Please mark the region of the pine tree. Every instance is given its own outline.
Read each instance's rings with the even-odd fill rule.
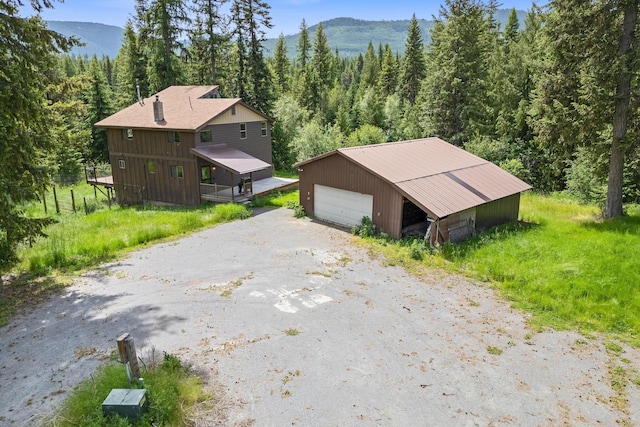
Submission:
[[[204,84],[219,85],[218,77],[223,66],[222,56],[224,51],[228,48],[229,36],[225,30],[227,23],[221,11],[222,6],[229,0],[193,0],[193,11],[195,15],[195,24],[190,32],[190,66],[198,84]]]
[[[318,23],[314,40],[313,55],[311,61],[312,68],[315,75],[315,79],[319,86],[317,91],[320,93],[325,93],[333,80],[333,74],[331,69],[332,65],[332,53],[330,48],[321,23]]]
[[[287,56],[287,50],[286,41],[283,34],[281,33],[276,43],[273,61],[273,73],[275,78],[275,82],[278,93],[281,96],[288,92],[290,88],[291,70],[291,64]]]
[[[109,154],[107,140],[106,129],[93,126],[93,124],[109,116],[114,112],[110,101],[112,98],[111,90],[95,55],[89,65],[89,71],[90,83],[85,95],[88,106],[87,125],[91,133],[91,140],[89,144],[89,160],[96,163],[109,163]]]
[[[373,87],[377,83],[379,70],[379,62],[374,49],[373,44],[369,42],[366,53],[364,57],[360,83],[361,88],[365,89]]]
[[[311,48],[310,39],[307,26],[304,18],[300,26],[300,31],[297,44],[297,53],[296,66],[305,70],[310,61],[310,53]]]
[[[425,115],[424,128],[425,134],[439,136],[455,144],[463,144],[473,135],[492,135],[490,116],[485,100],[487,73],[490,55],[497,34],[493,27],[493,9],[477,0],[446,0],[431,31],[431,40],[427,56],[428,77],[421,93],[421,109]]]
[[[549,3],[550,11],[544,28],[545,40],[548,49],[536,87],[533,122],[539,143],[558,153],[556,157],[562,160],[569,160],[580,146],[586,146],[608,158],[607,191],[604,216],[608,218],[622,215],[625,154],[638,147],[637,138],[628,138],[628,127],[636,118],[637,112],[631,101],[640,95],[638,85],[639,74],[637,64],[640,54],[636,36],[638,24],[638,3],[634,0],[597,1],[589,2],[574,0],[556,0]]]
[[[272,28],[270,13],[270,7],[266,2],[258,0],[234,0],[232,4],[232,20],[237,47],[238,63],[237,74],[234,79],[237,83],[236,92],[241,97],[249,104],[268,114],[270,110],[273,97],[271,90],[270,74],[264,57],[262,44],[266,39],[264,28]]]
[[[178,38],[186,28],[190,21],[184,0],[152,0],[147,4],[139,0],[138,19],[142,26],[139,31],[141,35],[140,42],[147,60],[147,79],[150,92],[154,93],[173,85],[183,82],[183,73],[179,57],[184,47]]]
[[[426,75],[426,69],[425,50],[421,32],[415,14],[414,14],[409,24],[404,58],[402,64],[400,81],[402,94],[406,97],[410,104],[414,104],[422,82]]]
[[[396,92],[398,81],[398,65],[389,45],[387,44],[385,48],[381,71],[378,77],[378,87],[381,94],[386,97]]]
[[[0,74],[0,132],[2,139],[0,146],[0,230],[0,271],[6,271],[16,260],[16,250],[19,244],[32,242],[37,236],[44,236],[43,228],[53,220],[25,216],[22,209],[23,203],[38,199],[42,186],[48,184],[50,175],[46,159],[54,148],[49,128],[51,121],[46,105],[47,86],[56,76],[53,72],[57,67],[56,54],[67,51],[75,42],[47,29],[45,23],[37,17],[23,18],[20,13],[21,2],[17,0],[4,0],[0,5],[0,56],[2,67]],[[31,1],[36,10],[51,6],[50,2]]]

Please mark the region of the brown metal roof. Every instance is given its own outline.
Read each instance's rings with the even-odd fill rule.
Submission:
[[[182,130],[197,131],[213,119],[235,105],[239,103],[263,116],[263,114],[242,103],[238,98],[231,99],[206,97],[219,86],[172,86],[143,100],[143,103],[136,103],[96,123],[96,127],[116,127],[120,128]],[[153,103],[157,94],[163,104],[164,120],[158,123],[154,121]]]
[[[426,138],[414,140],[339,149],[330,153],[296,164],[300,166],[327,156],[338,154],[347,158],[393,185],[406,197],[437,219],[492,201],[497,200],[530,189],[531,186],[492,163],[438,138]]]
[[[190,149],[194,154],[214,164],[232,172],[242,175],[270,168],[270,164],[241,151],[228,146],[225,144],[218,144],[216,145]]]

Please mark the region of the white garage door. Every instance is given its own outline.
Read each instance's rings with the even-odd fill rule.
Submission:
[[[314,184],[314,215],[318,218],[341,225],[351,227],[355,225],[360,224],[363,216],[373,218],[373,195],[365,194]]]

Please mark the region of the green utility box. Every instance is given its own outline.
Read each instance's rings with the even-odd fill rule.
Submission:
[[[147,412],[148,403],[147,402],[145,389],[112,389],[108,396],[104,401],[102,405],[102,409],[104,417],[115,415],[128,418],[138,418],[143,414]]]

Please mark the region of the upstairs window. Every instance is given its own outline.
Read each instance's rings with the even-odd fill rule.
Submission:
[[[177,144],[181,142],[180,135],[180,133],[176,131],[169,131],[168,134],[168,142]]]
[[[267,132],[268,126],[267,128],[267,123],[268,122],[265,121],[261,122],[261,136],[263,137],[267,136]]]
[[[129,139],[129,140],[133,139],[133,129],[129,128],[127,129],[123,129],[123,139]]]
[[[247,137],[247,130],[246,123],[240,123],[240,138],[242,139],[246,139]]]
[[[121,159],[118,160],[118,165],[119,169],[125,169],[126,165],[125,160]]]
[[[201,143],[205,143],[212,142],[212,135],[210,130],[205,130],[200,132],[200,141]]]
[[[183,179],[184,175],[183,166],[177,165],[171,165],[171,177],[174,178]]]

